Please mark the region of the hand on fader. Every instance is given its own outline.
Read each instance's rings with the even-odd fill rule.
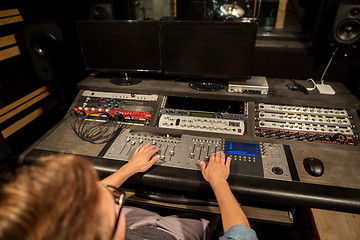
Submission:
[[[155,163],[160,159],[160,155],[158,154],[151,158],[159,149],[157,149],[154,145],[150,145],[150,143],[147,144],[142,146],[137,147],[132,157],[128,163],[126,165],[127,168],[130,169],[131,173],[133,174],[146,171]]]
[[[225,162],[225,155],[226,154],[217,152],[216,154],[212,154],[209,161],[207,165],[204,161],[201,161],[200,164],[202,170],[202,174],[206,181],[207,181],[212,185],[219,181],[226,181],[230,173],[230,167],[231,159],[232,158],[228,157]]]

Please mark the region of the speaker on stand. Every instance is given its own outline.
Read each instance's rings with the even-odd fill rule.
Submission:
[[[111,20],[115,19],[114,14],[113,1],[111,0],[92,0],[87,3],[87,14],[88,20]]]
[[[357,80],[360,73],[360,62],[358,57],[360,54],[360,2],[354,0],[352,1],[343,1],[339,3],[339,5],[334,22],[330,38],[331,42],[331,45],[335,46],[343,51],[344,57],[346,57],[348,65],[346,66],[347,70],[346,71],[344,83],[353,94],[360,100],[360,84]]]
[[[316,80],[320,80],[320,83],[337,81],[335,82],[345,82],[350,68],[354,65],[357,65],[358,60],[354,57],[360,49],[360,4],[358,0],[347,1],[341,0],[329,0],[327,1],[323,1],[320,7],[319,14],[314,30],[312,40],[312,45],[310,49],[312,55],[315,61],[313,74]]]
[[[68,105],[67,103],[71,102],[75,94],[76,87],[75,85],[79,78],[84,75],[81,69],[82,59],[76,48],[72,45],[75,40],[73,36],[66,31],[65,24],[54,20],[37,20],[26,24],[22,32],[22,36],[26,46],[26,51],[30,57],[37,77],[42,80],[54,84],[61,95],[61,102],[64,102],[64,106]]]
[[[332,37],[335,42],[335,45],[348,45],[354,48],[359,47],[360,41],[360,3],[357,1],[343,1],[345,2],[340,2],[336,16],[334,22],[332,32]]]
[[[64,42],[62,32],[58,25],[53,22],[39,22],[37,23],[32,23],[26,24],[23,30],[23,34],[25,43],[30,56],[34,66],[35,71],[38,77],[43,80],[54,80],[56,77],[56,70],[55,66],[57,61],[61,60],[63,52],[63,44]]]

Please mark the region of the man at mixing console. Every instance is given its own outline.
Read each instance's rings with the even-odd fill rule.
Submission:
[[[0,194],[0,239],[71,239],[76,240],[95,239],[206,239],[210,224],[208,220],[201,218],[196,219],[180,216],[170,216],[162,217],[152,212],[137,208],[123,207],[125,195],[117,187],[134,174],[146,171],[159,159],[159,155],[150,158],[159,150],[148,144],[137,148],[131,160],[116,172],[100,182],[97,177],[97,173],[89,162],[82,158],[69,155],[56,155],[41,158],[31,165],[22,167],[12,182],[2,187]],[[230,159],[225,160],[225,154],[216,153],[211,156],[208,164],[201,162],[202,173],[205,180],[209,182],[215,193],[221,212],[223,226],[225,233],[220,239],[257,239],[256,234],[250,227],[247,219],[230,190],[226,180],[230,171]]]

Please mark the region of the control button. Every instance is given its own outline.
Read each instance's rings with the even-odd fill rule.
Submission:
[[[272,172],[276,174],[277,175],[282,175],[284,172],[282,168],[278,167],[273,167],[272,170]]]

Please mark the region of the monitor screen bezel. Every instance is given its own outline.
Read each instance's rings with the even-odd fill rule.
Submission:
[[[91,71],[95,71],[105,73],[125,73],[148,74],[159,74],[163,73],[163,69],[161,49],[161,26],[159,21],[147,20],[90,20],[82,20],[76,22],[76,26],[77,34],[80,46],[80,48],[84,64],[86,70]],[[157,34],[158,37],[157,46],[159,54],[159,58],[153,60],[159,63],[159,69],[137,68],[128,68],[124,67],[112,68],[107,68],[88,66],[86,55],[82,42],[87,40],[83,39],[80,35],[79,29],[81,24],[96,24],[100,25],[105,24],[115,24],[117,23],[122,24],[132,25],[143,24],[154,24],[158,25],[158,29]]]
[[[191,77],[199,77],[211,79],[216,79],[225,81],[231,79],[248,79],[251,77],[252,59],[253,54],[255,47],[256,38],[257,32],[257,22],[229,22],[207,21],[161,21],[162,37],[162,52],[163,68],[164,74],[169,75],[173,75]],[[166,39],[166,26],[171,25],[189,25],[208,26],[212,27],[216,25],[219,26],[226,26],[224,25],[233,26],[246,26],[246,28],[250,29],[249,37],[251,42],[249,50],[248,57],[247,71],[242,74],[234,75],[229,75],[225,73],[221,73],[221,71],[217,74],[213,73],[209,74],[201,72],[176,71],[169,70],[167,67],[168,60],[166,57],[167,46]]]

